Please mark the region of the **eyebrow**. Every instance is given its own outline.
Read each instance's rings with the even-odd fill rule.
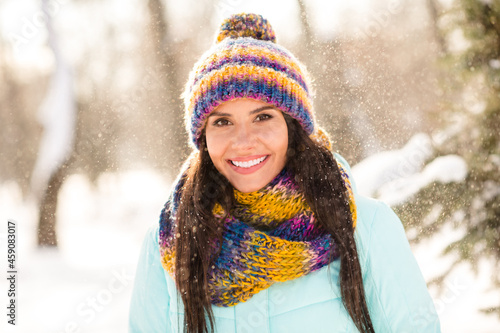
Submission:
[[[265,106],[258,108],[251,111],[250,112],[249,114],[252,115],[256,113],[260,112],[264,110],[271,109],[276,109],[272,106]],[[232,115],[228,113],[222,113],[217,111],[213,111],[209,116],[210,117],[215,116],[219,116],[228,117]]]

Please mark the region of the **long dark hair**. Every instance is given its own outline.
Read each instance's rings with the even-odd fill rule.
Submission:
[[[184,323],[184,332],[195,333],[205,333],[214,329],[214,318],[208,290],[208,270],[219,250],[214,244],[221,244],[222,232],[220,221],[214,217],[212,211],[216,202],[220,203],[225,212],[230,212],[234,204],[233,186],[215,168],[206,149],[205,137],[203,133],[200,140],[200,151],[193,156],[188,170],[175,220],[178,230],[176,241],[175,278],[185,308]],[[288,144],[286,168],[292,172],[308,203],[322,227],[330,233],[336,245],[329,254],[333,257],[339,254],[341,263],[340,274],[340,284],[343,303],[356,326],[360,332],[374,332],[365,298],[361,269],[352,227],[352,218],[349,206],[347,192],[333,154],[321,144],[311,139],[296,120],[284,114],[288,129]]]

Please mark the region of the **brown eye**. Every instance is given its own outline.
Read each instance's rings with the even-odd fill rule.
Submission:
[[[271,115],[264,113],[257,115],[256,120],[257,121],[263,121],[273,118]]]
[[[213,126],[220,127],[226,126],[230,124],[230,123],[227,119],[223,118],[218,118],[220,119],[216,119],[213,123]]]

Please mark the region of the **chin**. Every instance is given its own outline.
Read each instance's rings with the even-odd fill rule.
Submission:
[[[267,184],[260,186],[260,184],[255,184],[251,182],[242,182],[238,181],[232,182],[230,180],[230,182],[235,189],[243,193],[248,193],[256,191],[260,189],[266,185]]]
[[[239,191],[243,193],[250,193],[256,191],[257,191],[265,186],[266,185],[261,186],[257,186],[245,185],[241,186],[233,185],[233,187],[237,189]]]
[[[235,180],[237,179],[230,180],[230,182],[233,186],[235,188],[239,191],[243,193],[248,193],[260,190],[261,189],[271,182],[276,176],[275,174],[272,178],[268,179],[266,179],[270,177],[259,176],[261,177],[252,177],[257,179],[241,179]]]

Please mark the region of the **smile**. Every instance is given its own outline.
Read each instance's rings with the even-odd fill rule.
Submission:
[[[266,155],[262,156],[249,156],[250,160],[244,160],[246,161],[239,160],[235,160],[227,159],[227,163],[233,171],[239,174],[243,175],[247,175],[252,174],[258,170],[264,167],[269,160],[270,155]]]
[[[268,156],[264,156],[262,157],[248,161],[236,161],[230,160],[231,163],[235,166],[242,168],[250,168],[263,162]]]

